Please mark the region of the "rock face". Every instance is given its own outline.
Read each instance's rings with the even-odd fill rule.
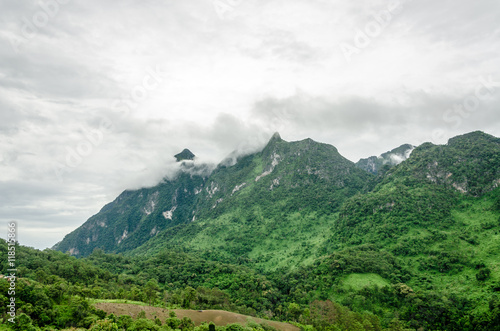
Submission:
[[[195,156],[189,149],[184,149],[183,151],[173,156],[175,157],[177,162],[180,162],[186,160],[194,160]]]

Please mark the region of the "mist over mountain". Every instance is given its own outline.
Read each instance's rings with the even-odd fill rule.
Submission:
[[[368,158],[364,158],[356,162],[356,166],[369,172],[375,174],[377,174],[380,169],[385,166],[388,168],[397,165],[408,158],[415,147],[415,146],[408,144],[404,144],[390,151],[384,153],[379,156],[372,156]]]
[[[200,164],[188,149],[178,153],[177,171],[154,186],[125,191],[55,246],[55,251],[40,251],[20,247],[20,267],[29,282],[36,282],[52,296],[45,308],[52,318],[28,310],[32,322],[42,326],[54,320],[61,325],[70,325],[59,309],[49,308],[51,300],[71,309],[81,293],[97,300],[134,300],[167,307],[228,310],[293,323],[304,329],[330,330],[332,326],[339,330],[498,330],[500,315],[499,237],[500,217],[500,138],[478,131],[450,138],[447,144],[402,145],[377,157],[362,159],[356,164],[343,157],[334,146],[309,139],[288,142],[275,133],[262,150],[252,153],[233,153],[217,165]],[[39,292],[25,293],[34,287],[26,285],[22,290],[23,300],[41,300]],[[93,316],[96,321],[107,314],[81,308],[81,316]],[[68,294],[50,291],[54,286],[68,286]],[[105,301],[100,306],[115,312],[115,303]],[[7,243],[0,241],[0,250],[7,253]],[[134,323],[150,323],[139,317]],[[79,325],[89,326],[82,317]]]
[[[192,223],[199,225],[199,221],[228,209],[253,209],[252,205],[262,207],[261,199],[268,195],[266,205],[274,201],[289,205],[289,212],[303,208],[311,209],[310,203],[316,199],[325,199],[325,209],[334,210],[339,207],[343,200],[361,190],[371,176],[367,173],[356,168],[354,164],[340,155],[335,147],[308,139],[302,141],[289,143],[281,139],[280,135],[276,132],[261,152],[247,155],[235,154],[224,160],[211,172],[209,165],[192,163],[183,163],[175,177],[150,188],[123,192],[116,200],[104,207],[100,212],[89,219],[83,226],[67,236],[63,241],[57,244],[55,248],[79,256],[89,255],[95,248],[101,248],[107,251],[123,252],[138,247],[168,228],[188,227]],[[191,152],[186,150],[175,156],[179,161],[195,158]],[[283,195],[287,195],[286,202],[283,201]]]
[[[478,131],[451,139],[447,145],[434,145],[427,143],[417,147],[405,144],[379,156],[362,159],[355,164],[340,155],[335,147],[308,139],[287,143],[276,132],[262,151],[247,155],[234,155],[224,160],[216,167],[184,161],[175,176],[149,188],[126,191],[59,243],[53,248],[78,256],[87,256],[97,247],[109,252],[128,252],[133,250],[141,254],[151,254],[165,248],[194,250],[205,257],[235,262],[252,261],[263,268],[288,267],[309,262],[311,256],[319,256],[333,250],[328,244],[346,225],[345,221],[359,212],[350,205],[355,202],[363,209],[373,197],[389,205],[391,211],[404,206],[397,203],[399,199],[407,197],[422,208],[436,209],[442,212],[452,207],[424,205],[428,202],[433,204],[459,193],[478,196],[498,187],[498,139]],[[195,156],[187,149],[175,156],[180,160],[191,160]],[[416,182],[414,189],[400,187],[408,182]],[[346,231],[359,231],[361,223],[357,227],[347,226]],[[305,226],[310,233],[308,237],[302,237],[301,232]],[[398,197],[390,198],[397,190],[402,192]],[[441,194],[435,201],[427,200],[437,194]],[[445,215],[438,214],[433,223]],[[307,246],[308,258],[302,254]],[[346,241],[345,234],[337,240]],[[250,243],[245,237],[255,238]],[[374,225],[369,222],[365,224],[369,228]],[[382,168],[384,173],[376,177]]]

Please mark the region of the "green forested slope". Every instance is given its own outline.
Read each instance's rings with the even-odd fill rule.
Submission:
[[[342,157],[333,146],[318,143],[308,139],[298,142],[288,143],[275,136],[262,152],[241,158],[234,166],[219,166],[206,181],[206,189],[200,196],[195,215],[197,221],[168,229],[131,253],[150,255],[165,249],[181,249],[197,253],[206,258],[237,263],[245,263],[261,270],[273,270],[280,267],[293,267],[303,263],[312,262],[313,258],[323,254],[322,248],[338,217],[338,211],[343,202],[349,197],[366,188],[374,176],[356,168],[353,163]]]
[[[139,246],[163,230],[176,225],[190,222],[193,217],[192,213],[197,200],[196,191],[204,184],[204,176],[181,171],[175,180],[166,180],[154,187],[124,192],[112,202],[103,207],[99,213],[93,216],[79,228],[66,236],[63,240],[53,248],[63,252],[68,252],[76,256],[87,256],[97,247],[109,252],[120,252],[130,250]]]
[[[109,247],[96,240],[89,245],[77,233],[70,234],[57,248],[77,246],[80,255],[88,255],[93,248],[102,247],[108,251],[122,251],[126,257],[113,255],[90,256],[88,260],[113,273],[145,282],[152,279],[168,290],[188,285],[221,290],[235,305],[232,309],[241,309],[282,319],[292,319],[321,329],[341,321],[340,316],[358,316],[366,325],[338,324],[340,329],[358,330],[398,329],[401,325],[418,330],[498,330],[500,325],[500,262],[500,139],[480,131],[452,138],[447,145],[424,144],[414,149],[410,157],[396,166],[384,168],[375,175],[362,170],[341,156],[334,147],[307,139],[299,142],[285,142],[276,134],[262,152],[240,157],[235,164],[225,160],[210,175],[198,176],[185,173],[170,183],[164,199],[170,201],[178,188],[187,195],[184,212],[177,214],[157,233],[151,235],[155,220],[135,222],[150,235],[118,244],[113,236]],[[130,215],[144,207],[142,199],[157,188],[145,189],[140,200],[138,190],[128,199]],[[125,210],[118,203],[94,217]],[[156,211],[158,217],[174,206],[171,202]],[[239,285],[256,290],[250,294],[240,293]],[[184,261],[181,268],[175,261]],[[70,245],[68,238],[76,238]],[[249,285],[254,280],[258,286]]]
[[[7,304],[10,300],[11,279],[0,278],[0,330],[76,330],[126,330],[157,330],[208,331],[208,323],[195,328],[190,320],[174,318],[148,320],[139,316],[120,316],[109,315],[92,306],[92,302],[109,301],[152,305],[169,309],[187,308],[192,309],[221,309],[270,319],[303,323],[298,325],[309,330],[331,328],[335,330],[350,329],[352,325],[358,330],[399,330],[398,326],[404,322],[392,321],[390,328],[383,328],[380,319],[372,314],[354,312],[347,307],[328,301],[315,301],[308,305],[300,305],[294,302],[292,297],[281,291],[276,282],[245,267],[204,260],[187,254],[167,252],[149,258],[135,257],[126,257],[97,250],[88,257],[79,259],[59,252],[49,250],[41,251],[17,245],[16,250],[17,275],[15,290],[16,315],[15,323],[10,323]],[[267,324],[260,325],[249,323],[245,329],[239,325],[227,326],[228,331],[240,330],[275,331]],[[7,243],[0,239],[0,253],[7,254]],[[217,327],[217,331],[226,331],[225,327]],[[7,268],[2,267],[1,272],[6,274]]]
[[[89,255],[95,248],[101,248],[108,252],[127,252],[146,243],[132,254],[154,254],[166,248],[200,252],[206,258],[234,262],[255,262],[264,269],[295,265],[320,254],[318,250],[327,238],[327,233],[337,219],[337,212],[345,199],[366,188],[375,177],[359,169],[350,161],[342,157],[333,146],[315,142],[310,139],[297,142],[285,142],[276,134],[261,152],[241,157],[233,164],[224,161],[208,176],[200,176],[181,171],[176,178],[151,188],[125,192],[81,227],[65,237],[55,248],[79,256]],[[166,219],[166,210],[171,219]]]

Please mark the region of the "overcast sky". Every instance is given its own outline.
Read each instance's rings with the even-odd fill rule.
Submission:
[[[355,162],[360,158],[379,154],[405,143],[417,145],[423,142],[445,143],[452,136],[478,129],[500,137],[500,4],[499,0],[383,1],[287,0],[178,0],[109,1],[42,0],[38,1],[1,1],[0,11],[0,221],[4,224],[0,237],[6,238],[8,221],[18,220],[18,236],[22,244],[42,249],[52,246],[125,189],[153,185],[173,170],[173,155],[187,147],[197,155],[200,162],[217,162],[235,149],[245,152],[260,149],[276,130],[288,141],[310,138],[336,146],[342,155]]]

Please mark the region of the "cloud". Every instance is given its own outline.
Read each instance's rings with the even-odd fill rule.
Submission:
[[[323,96],[313,96],[300,92],[293,96],[281,99],[269,97],[255,102],[251,118],[257,122],[261,122],[266,131],[279,131],[285,139],[301,139],[308,137],[335,145],[343,155],[355,162],[361,158],[380,154],[405,143],[416,145],[429,141],[435,143],[446,143],[447,138],[466,132],[482,129],[494,135],[499,133],[497,126],[500,119],[496,111],[500,105],[500,87],[496,93],[492,93],[484,100],[478,103],[477,109],[472,112],[463,111],[464,116],[455,113],[454,122],[450,121],[450,115],[446,116],[456,104],[462,105],[465,99],[475,93],[473,89],[461,97],[450,95],[430,95],[424,92],[400,93],[400,98],[387,102],[373,98],[351,97],[339,99]],[[436,140],[435,130],[442,131],[441,135],[443,139]]]
[[[65,234],[76,227],[124,190],[152,186],[166,177],[172,178],[180,167],[172,156],[186,147],[197,153],[197,163],[217,163],[234,150],[240,155],[258,150],[264,142],[257,133],[258,129],[229,114],[220,114],[213,123],[205,124],[193,122],[176,122],[159,119],[155,120],[139,120],[133,117],[114,118],[113,129],[100,131],[95,114],[74,111],[62,117],[57,121],[31,121],[29,115],[24,116],[20,132],[1,141],[0,178],[0,194],[5,197],[0,208],[0,218],[4,221],[17,220],[23,234],[21,241],[40,247],[51,246]],[[89,151],[82,154],[83,146],[90,146]],[[42,224],[45,237],[39,237]],[[70,114],[77,114],[72,120]],[[113,113],[108,111],[109,119]]]

